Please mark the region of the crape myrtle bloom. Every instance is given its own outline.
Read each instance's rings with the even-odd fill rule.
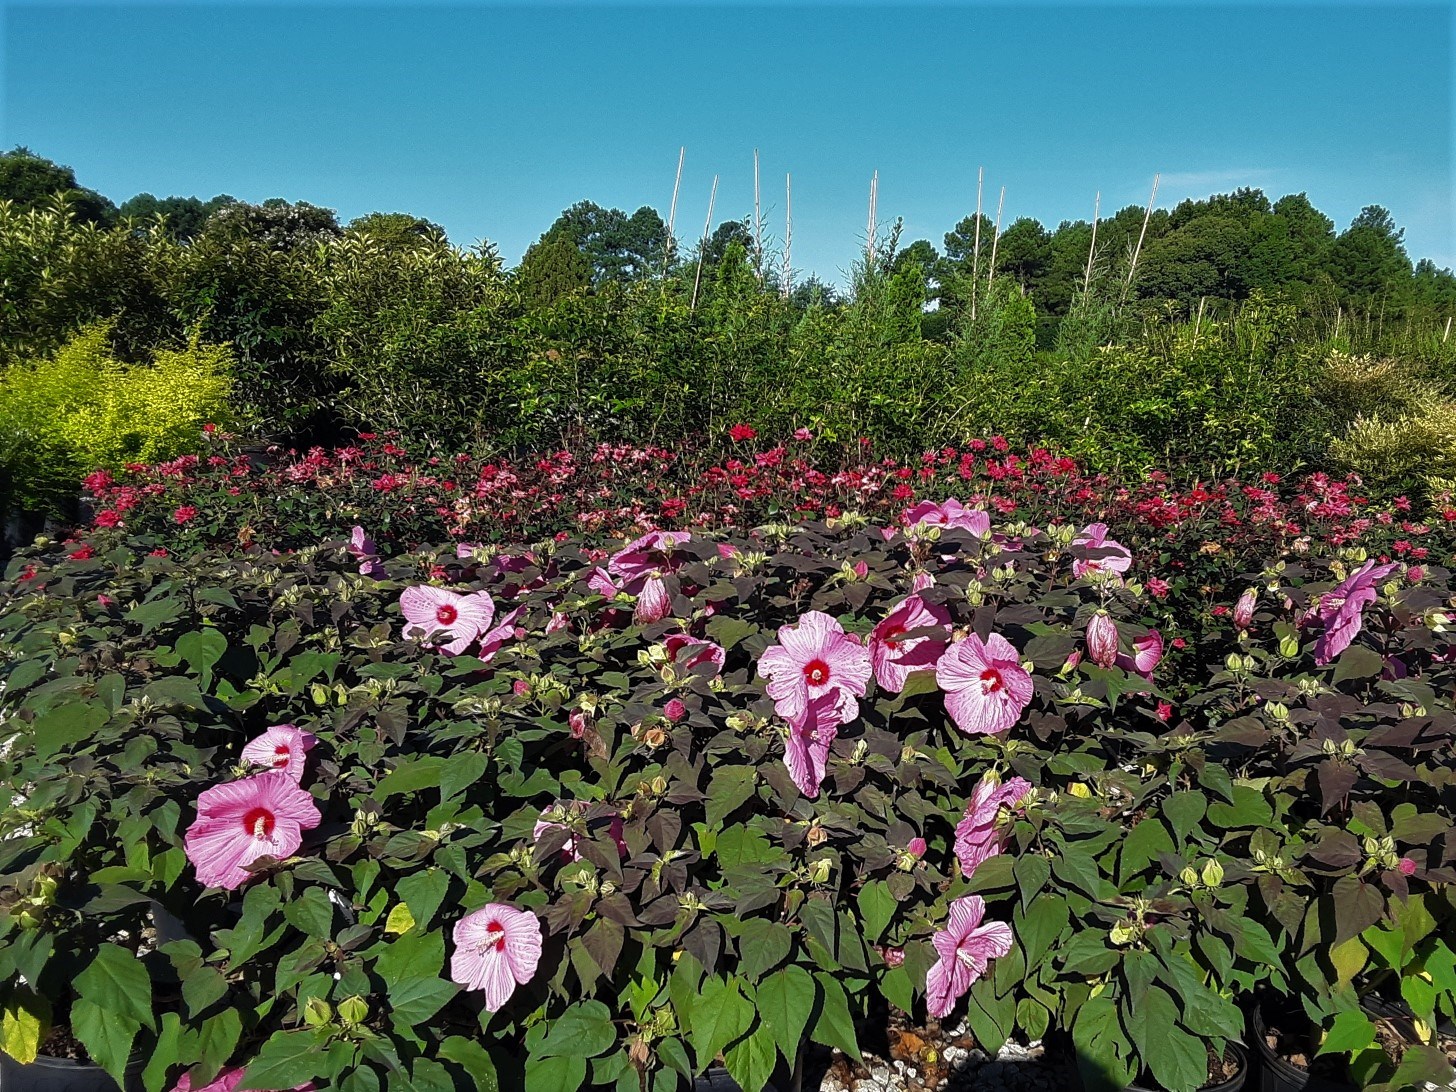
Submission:
[[[490,630],[495,614],[494,602],[487,591],[462,594],[429,585],[420,585],[406,589],[401,596],[401,608],[407,622],[402,635],[407,639],[417,639],[447,655],[459,655],[480,637]]]
[[[451,959],[451,979],[464,988],[484,991],[484,1008],[491,1012],[498,1011],[509,999],[518,985],[528,983],[536,972],[542,949],[542,933],[539,921],[533,913],[500,903],[489,903],[462,918],[453,929],[454,952]]]
[[[935,933],[932,942],[940,959],[927,972],[926,985],[928,1014],[940,1019],[949,1014],[957,1000],[966,993],[974,982],[985,974],[991,960],[1006,955],[1012,947],[1013,935],[1009,925],[1002,922],[983,923],[985,904],[980,896],[970,895],[951,902],[946,928]]]
[[[322,818],[312,796],[298,785],[287,771],[271,771],[230,783],[212,786],[201,793],[197,802],[197,817],[184,835],[185,850],[202,884],[232,890],[246,883],[253,876],[246,867],[264,856],[283,860],[296,852],[302,843],[302,832],[317,827]]]
[[[1131,552],[1120,543],[1109,537],[1107,525],[1101,522],[1089,524],[1074,537],[1072,545],[1094,551],[1098,556],[1091,558],[1076,558],[1073,562],[1073,574],[1077,579],[1089,575],[1120,575],[1130,568],[1132,560]]]
[[[978,783],[968,801],[964,815],[955,830],[955,853],[964,876],[969,878],[983,861],[1002,853],[1007,833],[1002,822],[1003,809],[1012,812],[1021,810],[1032,787],[1027,780],[1017,777],[1002,783],[994,772],[988,772]]]
[[[1305,616],[1307,621],[1318,620],[1324,627],[1315,647],[1315,662],[1321,666],[1328,663],[1347,649],[1362,628],[1364,608],[1378,597],[1376,585],[1397,569],[1397,563],[1390,563],[1377,566],[1371,559],[1333,589],[1321,596],[1317,604]]]
[[[945,693],[945,704],[956,726],[966,734],[998,734],[1007,730],[1018,720],[1033,695],[1032,677],[1019,663],[1017,650],[1001,635],[992,632],[985,641],[973,633],[950,647],[940,659],[936,669],[936,682]]]
[[[245,763],[271,770],[283,770],[297,783],[301,783],[306,762],[306,754],[318,741],[313,734],[299,729],[290,723],[270,727],[243,747],[241,758]]]
[[[869,651],[847,635],[839,621],[819,611],[808,611],[797,622],[778,629],[778,643],[765,650],[758,664],[759,673],[768,680],[766,693],[775,700],[775,711],[793,726],[802,727],[809,716],[811,704],[821,703],[814,716],[821,722],[832,719],[836,727],[858,716],[858,697],[864,696],[872,668]]]
[[[947,646],[950,631],[950,613],[944,606],[927,604],[917,595],[911,595],[891,611],[873,630],[869,644],[870,655],[876,679],[880,687],[895,693],[902,691],[910,675],[916,671],[933,670]],[[915,630],[938,627],[944,631],[946,640],[927,635],[905,638],[906,633]]]

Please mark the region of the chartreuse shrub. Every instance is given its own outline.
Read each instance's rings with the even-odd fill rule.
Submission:
[[[197,448],[203,424],[227,419],[230,355],[227,349],[193,342],[183,349],[157,349],[149,364],[129,365],[117,361],[109,345],[109,328],[103,324],[88,328],[47,359],[14,365],[0,372],[0,496],[8,494],[17,507],[55,510],[74,500],[82,476],[97,468],[120,470],[126,463],[152,463]]]
[[[572,539],[511,551],[451,547],[380,558],[364,534],[286,554],[152,556],[117,530],[97,532],[83,547],[15,558],[1,618],[5,811],[0,849],[0,966],[6,1050],[28,1057],[52,1025],[66,1025],[113,1074],[139,1053],[151,1092],[246,1066],[245,1088],[383,1088],[676,1089],[720,1058],[746,1089],[758,1090],[810,1040],[853,1054],[877,994],[916,1017],[964,1014],[983,1047],[1068,1029],[1089,1088],[1119,1088],[1138,1078],[1189,1091],[1206,1079],[1206,1050],[1244,1033],[1240,1004],[1261,988],[1300,998],[1336,1050],[1364,1051],[1361,993],[1406,999],[1426,1024],[1451,1011],[1452,669],[1448,572],[1368,563],[1357,546],[1246,574],[1249,595],[1179,618],[1134,579],[1127,550],[1100,529],[991,528],[984,513],[927,504],[909,532],[882,533],[858,520],[767,527],[722,542],[684,533],[650,535],[607,557]],[[1437,1054],[1416,1043],[1391,1088]]]

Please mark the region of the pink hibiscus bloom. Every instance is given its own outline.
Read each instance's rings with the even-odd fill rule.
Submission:
[[[495,614],[495,605],[488,592],[482,591],[466,594],[457,593],[430,585],[421,585],[406,589],[401,596],[401,608],[407,622],[402,635],[407,639],[415,638],[447,655],[460,655],[478,638],[490,630]]]
[[[1306,620],[1317,618],[1323,625],[1324,629],[1315,645],[1315,660],[1318,665],[1327,664],[1349,647],[1362,628],[1364,608],[1378,597],[1376,586],[1398,567],[1396,563],[1375,566],[1373,559],[1367,562],[1332,590],[1321,596],[1317,605],[1306,616]]]
[[[669,662],[687,671],[691,671],[704,664],[713,664],[719,673],[726,663],[726,650],[715,642],[698,639],[686,634],[671,634],[664,639]]]
[[[1013,938],[1010,926],[1003,922],[982,923],[985,911],[984,899],[972,894],[951,902],[946,928],[934,934],[933,943],[940,959],[927,973],[926,986],[929,1015],[940,1019],[948,1015],[954,1005],[986,971],[991,960],[1006,955],[1011,949]]]
[[[995,773],[986,773],[973,791],[962,819],[956,827],[954,849],[963,874],[969,878],[983,861],[1001,853],[1005,843],[1006,833],[1001,823],[1002,809],[1020,811],[1032,787],[1027,780],[1017,777],[1002,784]]]
[[[251,765],[287,772],[296,783],[301,783],[306,762],[306,754],[318,741],[313,734],[301,730],[291,724],[270,726],[266,731],[245,745],[241,753],[242,760]]]
[[[1117,661],[1119,645],[1119,634],[1115,621],[1104,611],[1098,610],[1087,622],[1085,636],[1089,658],[1098,666],[1105,668],[1111,667]]]
[[[777,644],[765,649],[757,668],[768,681],[766,690],[775,701],[775,711],[792,725],[803,728],[808,720],[811,705],[830,698],[828,705],[815,709],[815,719],[821,723],[832,719],[835,726],[853,720],[858,714],[857,697],[863,696],[872,670],[869,651],[847,635],[837,620],[822,612],[808,611],[796,623],[779,627]]]
[[[246,866],[265,856],[283,860],[297,851],[302,842],[302,832],[317,827],[322,818],[312,796],[298,785],[289,773],[275,770],[230,783],[212,786],[201,793],[197,802],[197,817],[184,835],[185,850],[201,884],[234,890],[252,877]]]
[[[515,622],[524,611],[524,607],[518,607],[501,618],[496,626],[481,635],[477,657],[484,662],[489,662],[504,644],[506,640],[522,636],[517,631]]]
[[[993,633],[984,642],[974,633],[950,647],[940,659],[936,669],[936,682],[945,693],[945,704],[957,727],[968,734],[996,734],[1006,731],[1016,722],[1031,699],[1034,690],[1031,676],[1019,663],[1017,650],[1001,635]]]
[[[939,504],[929,501],[924,501],[903,513],[903,520],[906,527],[914,527],[921,524],[930,527],[965,530],[976,536],[984,536],[990,532],[991,522],[989,514],[982,509],[967,509],[954,497]]]
[[[453,930],[455,949],[451,961],[451,979],[465,988],[484,990],[484,1008],[491,1012],[499,1011],[518,986],[529,982],[537,969],[542,949],[542,934],[539,921],[533,913],[499,903],[489,903],[461,919]]]
[[[595,569],[588,581],[589,588],[609,598],[620,593],[635,595],[639,598],[633,614],[636,624],[650,624],[668,616],[671,610],[671,595],[664,578],[682,565],[682,559],[673,556],[673,550],[691,540],[688,532],[653,531],[638,538],[612,556],[605,567]]]
[[[869,649],[874,673],[879,685],[887,691],[899,693],[912,672],[924,670],[932,670],[947,647],[950,630],[950,613],[943,605],[927,605],[918,595],[911,595],[898,605],[876,626],[871,635]],[[943,640],[932,636],[919,636],[906,639],[903,635],[912,630],[938,627],[944,631],[947,639]]]
[[[221,1070],[213,1081],[194,1089],[188,1074],[184,1073],[174,1086],[173,1092],[231,1092],[244,1078],[246,1070],[242,1067],[228,1067]],[[290,1092],[312,1092],[316,1087],[311,1081],[294,1087]]]
[[[785,746],[785,763],[795,784],[806,797],[818,797],[825,774],[828,755],[841,721],[834,693],[810,700],[808,711],[801,721],[791,723]]]
[[[1096,552],[1097,556],[1092,558],[1076,558],[1073,562],[1073,575],[1078,578],[1091,574],[1122,574],[1130,568],[1132,560],[1131,552],[1123,545],[1108,537],[1108,526],[1102,523],[1093,523],[1081,530],[1073,540],[1072,545]]]
[[[377,546],[373,540],[367,536],[362,526],[357,525],[352,528],[348,551],[359,563],[358,568],[359,574],[376,577],[384,575],[385,569],[379,560]]]
[[[1125,670],[1139,675],[1151,681],[1153,671],[1161,660],[1164,650],[1164,643],[1160,632],[1156,629],[1150,629],[1147,634],[1134,640],[1133,645],[1133,652],[1131,656],[1119,653],[1116,658],[1116,665]]]
[[[591,805],[583,799],[558,804],[541,812],[540,816],[533,829],[533,839],[538,841],[545,832],[554,829],[561,829],[569,832],[560,852],[567,861],[573,862],[582,860],[575,833],[563,822],[571,813],[584,814]],[[624,819],[619,815],[614,815],[607,821],[598,821],[607,823],[610,837],[624,857],[628,853],[624,838]]]

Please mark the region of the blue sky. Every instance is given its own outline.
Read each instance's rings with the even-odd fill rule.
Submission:
[[[300,199],[335,208],[344,220],[371,210],[410,211],[441,223],[460,244],[488,237],[511,263],[573,201],[668,210],[679,145],[687,145],[678,235],[700,233],[713,174],[721,175],[715,221],[752,212],[752,149],[760,149],[767,216],[781,233],[784,172],[793,172],[794,266],[839,281],[863,242],[869,176],[878,169],[880,220],[904,216],[906,239],[940,236],[974,208],[977,166],[985,165],[988,214],[1005,185],[1005,217],[1088,218],[1098,189],[1104,212],[1146,200],[1154,172],[1162,172],[1159,205],[1251,184],[1275,195],[1302,190],[1343,228],[1366,203],[1385,204],[1404,228],[1410,253],[1453,266],[1453,4],[1025,4],[1015,7],[970,4],[540,5],[152,4],[9,3],[3,7],[0,137],[75,167],[81,181],[120,201],[136,192]]]

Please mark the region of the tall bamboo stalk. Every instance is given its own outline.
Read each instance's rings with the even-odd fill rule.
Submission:
[[[699,248],[699,252],[693,292],[690,305],[690,313],[695,310],[709,235],[719,178],[716,174],[713,179],[708,210],[703,233]]]
[[[754,152],[754,190],[755,212],[754,222],[755,230],[755,268],[758,279],[762,283],[763,275],[763,240],[762,231],[763,223],[761,214],[760,185],[759,152],[755,147]]]
[[[993,237],[993,241],[990,259],[990,267],[988,273],[988,295],[996,270],[996,259],[1005,193],[1005,188],[1003,184],[1000,191],[997,215]]]
[[[975,218],[973,255],[973,272],[971,296],[971,321],[975,322],[977,310],[977,293],[979,273],[980,227],[982,213],[983,167],[978,167],[978,185],[977,202]]]
[[[686,147],[681,145],[667,227],[668,229],[663,258],[663,273],[665,277],[674,241],[674,233],[675,219]]]
[[[791,174],[786,172],[786,229],[783,260],[783,278],[782,293],[785,300],[790,299],[791,287],[792,203]]]
[[[1094,216],[1091,241],[1084,279],[1084,302],[1090,292],[1090,281],[1093,265],[1097,230],[1100,217],[1100,191],[1097,191],[1094,200]]]
[[[1155,200],[1161,174],[1156,174],[1139,237],[1132,256],[1128,273],[1119,302],[1124,302],[1134,278],[1137,264]]]

